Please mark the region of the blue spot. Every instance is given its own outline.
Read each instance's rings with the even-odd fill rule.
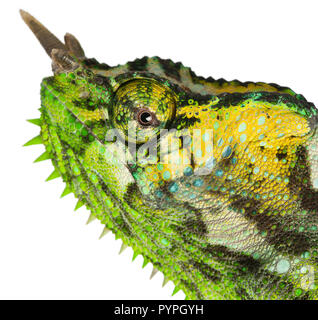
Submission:
[[[160,190],[159,190],[155,192],[156,196],[159,198],[161,198],[163,196],[163,192]]]
[[[277,272],[280,273],[285,273],[289,270],[290,266],[290,262],[289,261],[285,259],[281,259],[277,264],[276,269],[277,267]]]
[[[223,142],[224,142],[223,138],[220,138],[217,143],[218,146],[222,146]]]
[[[202,136],[202,140],[205,142],[206,142],[210,139],[210,135],[208,133],[204,133]]]
[[[264,124],[266,119],[265,116],[261,116],[258,120],[258,125],[263,125]]]
[[[232,150],[230,146],[226,146],[223,150],[222,155],[223,158],[227,158],[232,154]]]
[[[238,132],[242,132],[246,130],[247,127],[245,123],[244,122],[240,124],[238,130]]]
[[[190,145],[192,140],[191,137],[187,135],[188,136],[184,136],[183,139],[183,145],[186,146]]]
[[[170,184],[169,187],[169,191],[173,193],[178,191],[179,187],[178,187],[177,183],[174,182]]]
[[[193,173],[193,169],[190,167],[186,167],[184,170],[184,175],[189,176],[191,176]]]
[[[210,144],[206,146],[206,151],[207,153],[211,153],[213,150],[213,146]]]
[[[202,150],[198,149],[197,151],[196,149],[196,156],[197,158],[201,158],[202,156]]]
[[[255,167],[253,171],[255,174],[259,173],[260,170],[259,167]]]
[[[171,176],[170,172],[169,171],[165,171],[163,174],[163,179],[168,180]]]
[[[242,134],[240,137],[240,142],[243,143],[245,142],[247,138],[246,134]]]
[[[196,179],[193,184],[195,187],[201,187],[203,184],[204,183],[202,179]]]
[[[217,177],[221,177],[223,174],[223,170],[219,169],[217,170],[216,170],[215,174]]]

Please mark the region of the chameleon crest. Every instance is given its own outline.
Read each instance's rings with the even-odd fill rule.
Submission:
[[[147,57],[113,67],[86,57],[80,44],[74,36],[66,34],[64,44],[28,13],[21,11],[22,17],[38,39],[52,60],[53,76],[43,79],[41,86],[41,117],[29,121],[41,127],[40,135],[25,145],[44,143],[46,150],[36,161],[51,159],[54,169],[49,179],[61,177],[66,184],[64,195],[73,192],[78,199],[77,208],[85,204],[91,212],[91,219],[97,218],[105,226],[104,235],[110,230],[123,241],[123,248],[130,246],[134,252],[134,258],[141,254],[146,264],[150,262],[165,275],[165,282],[172,280],[175,285],[175,292],[182,290],[189,299],[318,299],[318,154],[317,109],[302,96],[288,88],[273,84],[207,79],[198,76],[182,64],[154,57]]]

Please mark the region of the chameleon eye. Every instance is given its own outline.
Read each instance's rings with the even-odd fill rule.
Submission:
[[[165,128],[173,119],[175,114],[176,100],[176,96],[171,89],[152,79],[142,78],[128,81],[120,86],[115,93],[113,108],[111,111],[111,117],[115,127],[124,133],[126,139],[134,140],[138,143],[142,143],[148,140],[149,137],[160,133],[160,129]]]

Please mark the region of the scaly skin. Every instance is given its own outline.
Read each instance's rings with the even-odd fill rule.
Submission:
[[[49,178],[61,177],[66,184],[65,194],[73,192],[79,200],[76,208],[85,205],[91,212],[91,218],[96,218],[126,244],[134,250],[134,257],[140,254],[165,275],[165,281],[172,280],[176,286],[175,292],[182,289],[188,299],[317,299],[318,179],[318,152],[317,111],[315,107],[290,89],[272,84],[203,79],[181,64],[155,57],[138,59],[123,65],[112,67],[84,57],[80,49],[67,45],[62,58],[52,50],[54,76],[44,79],[41,85],[41,118],[30,121],[41,126],[40,136],[31,140],[27,145],[43,143],[47,150],[38,160],[51,159],[55,170]],[[156,157],[149,162],[134,161],[136,153],[148,156],[143,144],[156,136],[159,147],[167,137],[176,142],[181,148],[172,148],[165,154],[158,146]],[[142,124],[139,116],[144,110],[156,121],[149,125]],[[114,128],[123,132],[117,142],[108,138]],[[132,144],[135,138],[138,145],[125,153],[123,145]],[[130,135],[128,127],[129,120],[136,132],[136,137]],[[159,136],[160,129],[170,129],[165,138]],[[23,12],[23,19],[35,19]],[[199,128],[204,135],[195,135]],[[61,45],[57,43],[56,48],[62,51]]]

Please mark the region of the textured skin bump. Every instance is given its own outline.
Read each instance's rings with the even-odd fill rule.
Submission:
[[[146,264],[150,262],[165,275],[164,284],[171,279],[176,287],[174,293],[182,289],[188,299],[317,299],[318,237],[318,161],[317,110],[314,105],[288,88],[272,84],[206,79],[197,76],[188,68],[179,63],[154,57],[146,57],[114,67],[99,63],[94,59],[72,57],[77,61],[77,69],[65,72],[59,70],[54,76],[44,79],[41,86],[41,117],[30,121],[41,127],[40,136],[29,141],[27,145],[43,143],[47,150],[37,161],[51,158],[54,169],[48,180],[61,176],[66,185],[63,195],[73,192],[79,200],[75,208],[85,205],[92,213],[89,222],[95,217],[105,226],[104,235],[110,230],[123,241],[123,248],[130,246],[134,251],[134,258],[141,253]],[[156,158],[149,162],[123,161],[128,157],[124,147],[129,141],[127,134],[128,121],[135,123],[139,136],[135,152],[141,151],[142,142],[147,141],[146,129],[137,123],[139,108],[144,108],[159,121],[154,127],[154,133],[160,145],[162,141],[155,128],[170,129],[165,138],[177,141],[180,148],[172,148],[165,154],[158,148]],[[124,137],[115,142],[105,139],[112,129],[123,129]],[[204,133],[200,137],[195,134],[199,128]],[[130,150],[129,159],[134,158]]]

